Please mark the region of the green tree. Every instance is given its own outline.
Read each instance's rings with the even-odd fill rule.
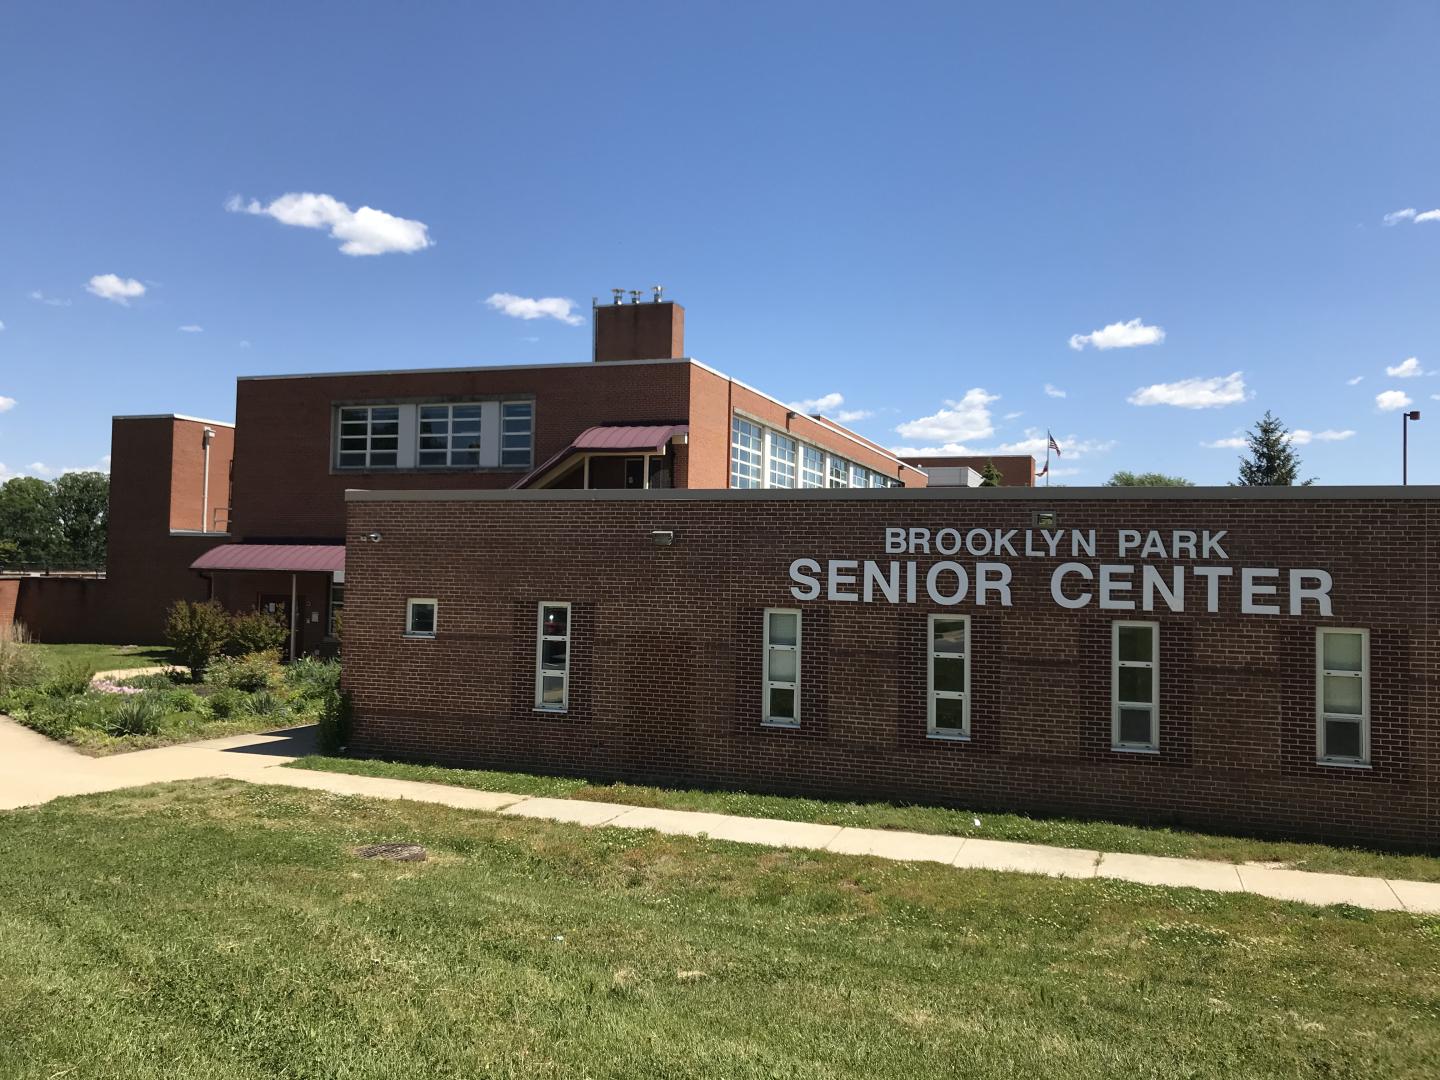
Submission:
[[[1268,410],[1247,437],[1249,457],[1240,459],[1239,478],[1235,486],[1296,486],[1301,463],[1291,443],[1290,433],[1281,420]],[[1313,480],[1300,481],[1301,486],[1312,484]]]
[[[1113,487],[1191,487],[1195,486],[1192,482],[1182,477],[1155,472],[1139,473],[1122,470],[1116,472],[1102,486]]]
[[[101,567],[105,562],[108,513],[109,479],[104,473],[92,471],[78,471],[64,474],[53,482],[53,502],[60,547],[59,560],[79,566]]]
[[[1003,478],[1000,472],[992,460],[988,460],[981,472],[982,480],[981,487],[999,487],[1003,486]]]
[[[44,563],[56,557],[60,541],[55,515],[54,494],[51,485],[36,477],[14,477],[0,487],[0,541],[10,541],[15,545],[16,559],[24,563]]]

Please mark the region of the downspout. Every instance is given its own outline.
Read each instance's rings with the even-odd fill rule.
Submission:
[[[201,532],[208,532],[209,509],[208,504],[208,488],[210,457],[210,443],[216,433],[213,428],[205,426],[202,433],[203,459],[202,506]]]
[[[292,662],[298,658],[296,649],[298,628],[297,595],[297,574],[292,572],[292,585],[290,609],[290,658]]]

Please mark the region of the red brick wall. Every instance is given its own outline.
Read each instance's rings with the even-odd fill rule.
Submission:
[[[230,473],[234,447],[235,428],[177,419],[173,423],[170,476],[170,507],[169,528],[176,530],[211,531],[216,521],[215,509],[229,507]],[[203,432],[208,425],[215,433],[210,446],[209,465],[208,512],[205,508],[206,496]],[[226,526],[223,512],[220,516],[221,529]]]
[[[332,406],[337,402],[384,402],[506,396],[535,397],[535,464],[539,464],[566,447],[582,430],[604,421],[684,420],[687,415],[690,364],[682,360],[664,364],[605,364],[525,368],[240,380],[237,390],[237,431],[233,530],[239,537],[337,539],[344,533],[343,491],[348,488],[401,489],[507,488],[528,470],[515,468],[454,472],[429,470],[335,471],[331,451]]]
[[[17,578],[0,579],[0,632],[13,625],[18,597],[20,582]]]
[[[1001,489],[975,493],[870,492],[837,498],[749,493],[714,496],[617,494],[600,502],[561,498],[350,503],[350,534],[381,530],[382,544],[353,544],[348,551],[345,678],[356,704],[355,748],[367,753],[465,764],[814,794],[884,798],[1414,845],[1440,845],[1440,725],[1436,707],[1440,681],[1440,578],[1422,569],[1440,563],[1440,495],[1353,498],[1331,491],[1138,497],[1092,489],[1040,494]],[[883,554],[885,526],[1025,529],[1038,507],[1058,510],[1061,528],[1097,529],[1099,563],[1143,561],[1115,554],[1116,529],[1227,529],[1228,565],[1326,569],[1334,575],[1333,618],[1239,614],[1233,582],[1217,615],[1189,610],[1151,615],[1058,608],[1049,597],[1050,573],[1063,558],[1011,558],[1014,606],[940,608],[923,597],[917,604],[798,602],[790,595],[789,564],[796,558],[906,559]],[[1371,630],[1373,768],[1339,768],[1315,763],[1315,628],[1322,624]],[[1110,624],[1125,617],[1157,618],[1161,625],[1161,753],[1123,754],[1110,750]],[[961,743],[926,738],[926,614],[946,610],[972,617],[972,740]],[[803,610],[802,727],[797,732],[760,726],[762,611],[769,605]],[[547,599],[572,602],[571,708],[565,717],[533,712],[536,604]],[[440,634],[432,641],[401,638],[406,597],[438,597]],[[654,547],[649,532],[674,529],[674,546]]]

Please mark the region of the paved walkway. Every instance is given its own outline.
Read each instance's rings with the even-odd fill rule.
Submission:
[[[1112,878],[1153,885],[1190,887],[1217,892],[1243,892],[1317,905],[1344,903],[1366,909],[1440,913],[1440,884],[1297,871],[1270,867],[1097,851],[928,834],[880,830],[479,791],[453,786],[278,767],[314,750],[315,728],[305,727],[257,735],[246,735],[93,759],[0,716],[0,810],[40,804],[61,797],[185,779],[226,778],[367,797],[408,800],[588,826],[651,829],[668,834],[700,836],[775,847],[790,847],[1069,878]]]

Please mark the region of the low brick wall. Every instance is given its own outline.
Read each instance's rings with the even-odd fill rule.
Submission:
[[[1440,635],[1440,490],[1426,489],[1141,492],[998,489],[976,491],[350,494],[348,537],[379,531],[383,542],[349,544],[344,677],[356,704],[355,748],[369,754],[459,764],[819,795],[892,799],[1426,847],[1439,845]],[[1316,631],[1322,625],[1370,630],[1371,766],[1352,769],[1316,763]],[[1160,623],[1160,748],[1152,755],[1111,749],[1111,624],[1136,617]],[[954,555],[975,583],[984,560],[1009,566],[1008,607],[994,589],[980,607],[974,588],[953,607],[928,597],[924,577],[941,554],[886,553],[887,529],[947,529],[1004,535],[999,556]],[[962,613],[971,619],[971,739],[961,742],[927,738],[927,614]],[[1051,595],[1055,571],[1065,562],[1179,569],[1187,581],[1184,612],[1101,609],[1099,583],[1072,572],[1059,587],[1069,600],[1090,591],[1090,604],[1067,610]],[[763,613],[768,606],[802,610],[801,727],[792,731],[761,726]],[[564,600],[572,606],[570,707],[563,716],[534,711],[537,603]],[[916,598],[849,600],[843,565],[837,599],[828,599],[828,560],[916,561],[920,575]],[[1310,598],[1290,614],[1290,570],[1309,567],[1331,574],[1329,616]],[[406,598],[438,599],[438,633],[432,640],[403,637]],[[1142,556],[1137,539],[1152,530],[1166,539],[1197,533],[1197,558]],[[1279,613],[1243,613],[1241,568],[1278,568],[1276,596],[1253,590],[1249,601]],[[1047,510],[1064,536],[1055,553],[1023,554],[1024,533]],[[1211,613],[1196,565],[1228,567]],[[812,599],[790,571],[803,558],[817,561],[820,598]],[[1071,530],[1095,532],[1096,554],[1069,550]],[[1204,530],[1220,534],[1224,558],[1199,547]],[[672,546],[656,546],[651,530],[673,530]],[[1136,530],[1137,543],[1122,555],[1120,530]]]

